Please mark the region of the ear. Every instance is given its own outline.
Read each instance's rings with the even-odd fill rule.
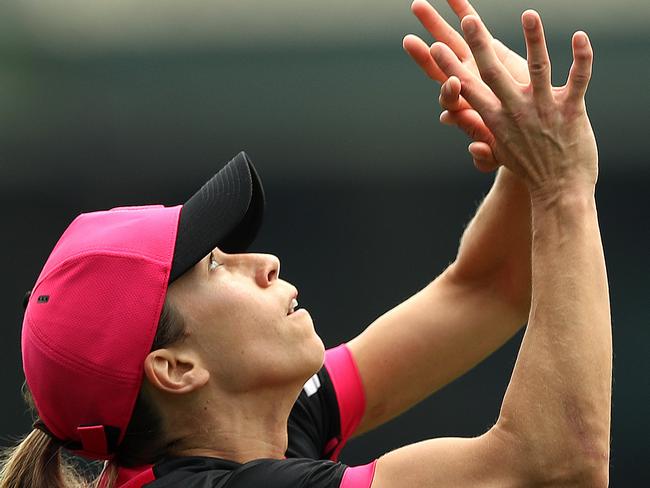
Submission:
[[[159,349],[149,353],[144,362],[144,372],[151,385],[164,392],[175,394],[185,394],[199,389],[207,383],[210,376],[209,372],[201,366],[196,357],[186,352],[181,352],[171,349]]]

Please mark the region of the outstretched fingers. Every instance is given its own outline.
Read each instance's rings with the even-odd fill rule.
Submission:
[[[443,83],[447,78],[447,77],[434,61],[430,54],[429,47],[422,39],[415,35],[409,34],[403,38],[403,48],[428,77],[434,80]]]
[[[543,27],[541,20],[538,13],[532,10],[527,10],[522,15],[522,24],[526,43],[528,66],[531,84],[535,98],[540,105],[547,105],[551,103],[553,99],[551,83],[551,66],[545,39]]]
[[[447,0],[449,5],[461,21],[466,15],[473,15],[479,17],[478,13],[473,7],[468,0]]]
[[[461,62],[447,45],[436,41],[431,47],[430,52],[435,61],[447,77],[454,76],[458,77],[461,81],[461,94],[476,110],[483,114],[498,110],[500,105],[499,101],[487,85],[465,66]]]
[[[457,77],[451,76],[447,81],[443,83],[440,90],[439,101],[440,106],[445,110],[454,111],[458,111],[467,108],[472,108],[467,106],[463,106],[463,101],[460,94],[461,92],[461,82]]]
[[[573,58],[573,62],[570,70],[566,88],[567,90],[567,101],[575,103],[582,103],[584,99],[592,73],[593,51],[587,34],[581,31],[577,31],[572,38]]]
[[[446,21],[437,11],[436,9],[425,0],[414,0],[411,7],[413,13],[432,36],[437,40],[443,42],[448,45],[461,60],[471,57],[471,52],[462,36],[451,26]]]
[[[492,90],[505,107],[509,107],[518,101],[519,88],[516,82],[508,72],[499,59],[494,50],[491,37],[485,26],[478,17],[471,15],[465,17],[462,21],[461,26],[474,57],[482,79]]]

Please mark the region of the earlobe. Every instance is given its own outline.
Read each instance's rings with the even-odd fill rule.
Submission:
[[[204,368],[190,355],[184,354],[180,356],[177,352],[170,349],[159,349],[149,353],[144,362],[144,371],[147,379],[153,387],[165,392],[175,394],[185,394],[199,389],[205,385],[209,379],[209,372]]]

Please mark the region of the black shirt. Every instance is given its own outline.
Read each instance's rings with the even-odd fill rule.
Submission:
[[[369,488],[375,463],[360,467],[350,468],[336,460],[341,449],[360,422],[365,404],[364,394],[354,360],[346,346],[342,346],[327,351],[324,367],[305,384],[290,414],[288,422],[288,448],[284,459],[258,459],[243,464],[223,459],[207,457],[184,457],[166,458],[155,464],[138,470],[121,470],[117,486],[121,488],[170,488],[174,487],[197,488],[251,488],[259,486],[265,488]]]

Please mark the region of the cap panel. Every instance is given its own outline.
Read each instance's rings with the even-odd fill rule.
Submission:
[[[41,419],[55,436],[64,440],[81,441],[75,427],[85,425],[112,425],[117,426],[122,424],[124,415],[130,417],[135,399],[139,390],[141,380],[137,379],[119,381],[60,362],[56,356],[51,355],[49,350],[43,352],[41,341],[33,337],[33,331],[29,329],[23,335],[23,343],[29,343],[30,347],[23,349],[23,361],[29,365],[28,383]],[[54,380],[49,371],[57,371]]]
[[[107,211],[81,215],[66,230],[47,262],[32,294],[25,314],[22,337],[23,365],[27,381],[41,419],[54,434],[64,440],[80,440],[76,427],[86,425],[106,425],[119,428],[121,437],[126,429],[142,380],[143,362],[151,347],[165,298],[173,253],[180,207],[168,208],[157,206]]]
[[[77,254],[98,250],[104,251],[111,250],[129,252],[165,261],[173,251],[174,240],[181,206],[167,207],[153,205],[138,207],[125,207],[102,211],[81,214],[70,224],[53,249],[37,281],[37,285],[44,276],[67,259]],[[173,232],[171,247],[168,238],[168,232]]]
[[[157,326],[159,315],[155,313],[157,306],[165,295],[169,264],[132,255],[133,254],[82,255],[66,261],[64,266],[55,269],[34,290],[35,299],[26,314],[25,319],[34,334],[42,343],[42,348],[72,367],[92,371],[117,378],[132,378],[137,376],[134,367],[138,360],[133,355],[137,351],[142,358],[149,352],[151,329]],[[38,297],[47,297],[47,301],[38,301]]]

